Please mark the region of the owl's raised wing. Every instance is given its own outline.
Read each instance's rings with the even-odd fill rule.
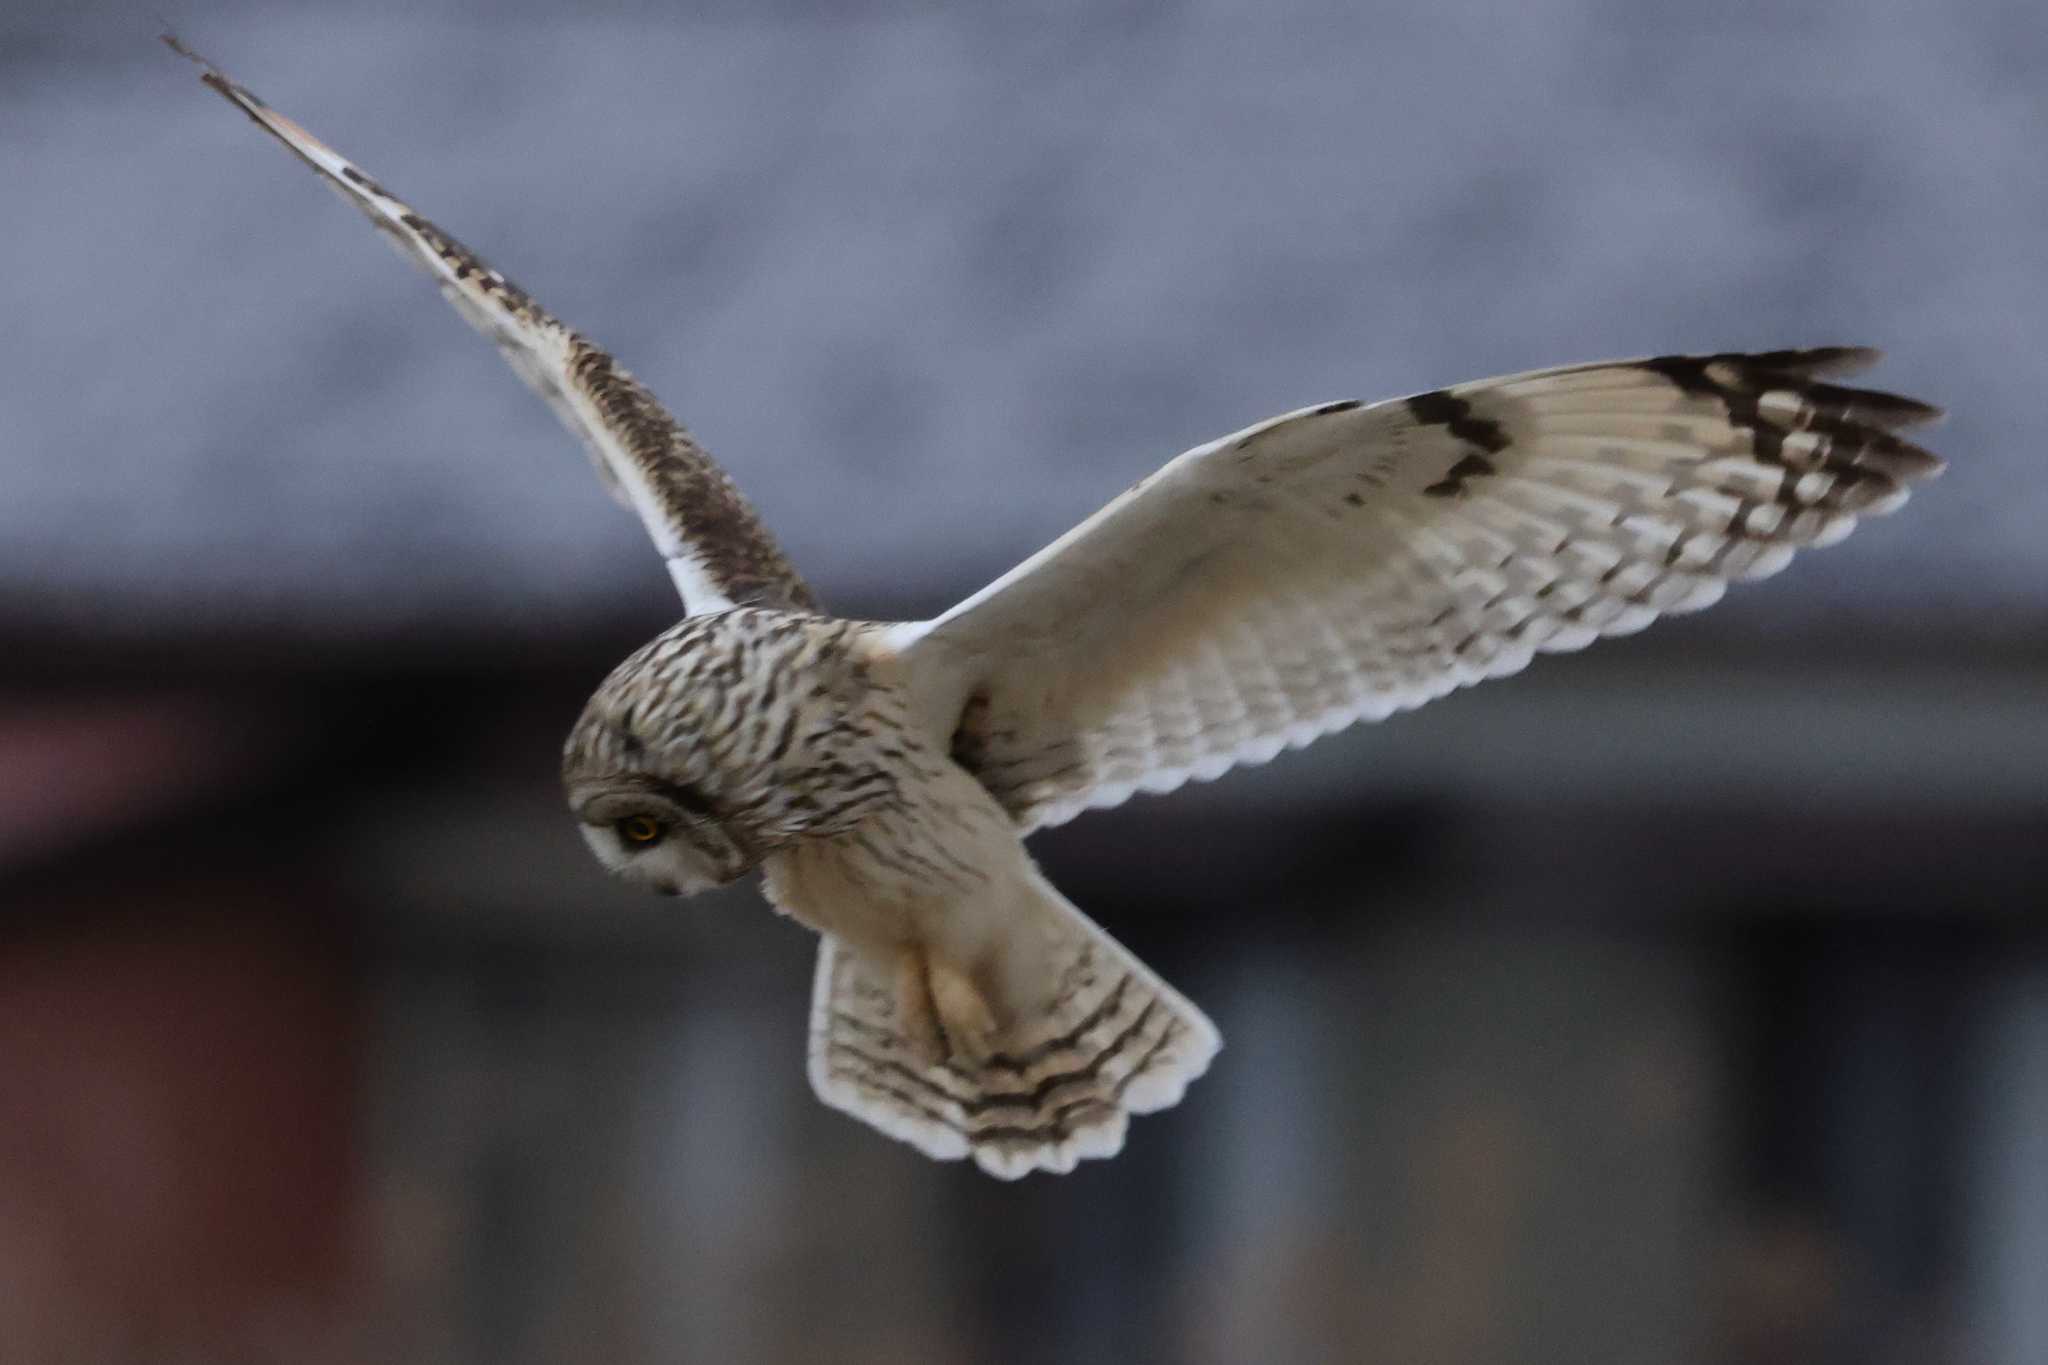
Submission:
[[[1587,364],[1491,379],[1376,404],[1337,402],[1293,412],[1184,453],[1058,541],[935,621],[897,628],[897,643],[936,715],[959,717],[954,753],[1028,829],[1258,761],[1352,723],[1411,708],[1458,687],[1521,669],[1536,652],[1567,651],[1718,600],[1728,581],[1773,574],[1800,548],[1838,541],[1860,518],[1890,512],[1942,462],[1892,433],[1940,414],[1913,400],[1823,382],[1876,361],[1874,350],[1826,348]]]
[[[428,272],[456,311],[494,342],[515,371],[546,400],[565,426],[582,440],[612,494],[638,516],[663,557],[690,616],[744,603],[813,611],[813,596],[730,479],[654,396],[602,350],[549,314],[510,280],[317,139],[167,34],[165,44],[204,67],[203,80],[313,168],[327,184],[366,215],[403,255]]]

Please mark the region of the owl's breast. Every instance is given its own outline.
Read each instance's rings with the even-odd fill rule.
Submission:
[[[897,774],[896,799],[869,814],[850,830],[828,837],[799,840],[772,855],[764,865],[767,895],[779,908],[811,927],[873,952],[907,944],[930,945],[982,936],[979,916],[990,902],[990,887],[1008,883],[1026,857],[1011,820],[971,775],[941,759],[929,765],[912,762]]]

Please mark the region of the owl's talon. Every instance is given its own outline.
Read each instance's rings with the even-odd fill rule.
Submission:
[[[947,1039],[936,1009],[923,955],[914,948],[904,948],[897,955],[895,978],[899,1032],[918,1061],[927,1066],[942,1066],[950,1054]]]
[[[968,975],[941,962],[932,961],[927,968],[932,1001],[953,1057],[979,1066],[998,1050],[1000,1026],[994,1011],[983,993]]]

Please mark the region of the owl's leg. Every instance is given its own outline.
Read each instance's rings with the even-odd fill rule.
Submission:
[[[928,958],[928,976],[932,1000],[952,1055],[978,1065],[984,1063],[998,1049],[999,1023],[987,997],[971,976],[941,960]]]
[[[896,1008],[900,1033],[920,1060],[927,1065],[940,1065],[947,1059],[948,1049],[927,972],[924,954],[914,946],[906,946],[898,950],[895,961]]]
[[[996,1017],[984,994],[968,975],[917,948],[906,946],[898,951],[895,963],[896,1002],[900,1032],[923,1062],[939,1066],[953,1056],[979,1064],[996,1050],[998,1027]]]

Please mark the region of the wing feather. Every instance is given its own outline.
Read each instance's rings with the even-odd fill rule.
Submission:
[[[1183,454],[1057,542],[936,620],[900,628],[897,641],[938,717],[961,717],[954,750],[1027,829],[1267,758],[1346,725],[1411,708],[1459,687],[1520,670],[1538,653],[1569,651],[1717,601],[1730,581],[1774,574],[1801,548],[1834,543],[1864,518],[1893,512],[1942,462],[1895,433],[1938,417],[1940,410],[1907,398],[1828,382],[1877,360],[1865,347],[1599,362],[1485,380],[1378,404],[1332,403],[1284,415]]]
[[[1009,1050],[978,1062],[956,1057],[939,1064],[925,1059],[900,1030],[893,990],[883,976],[848,945],[823,934],[813,988],[807,1070],[819,1099],[940,1160],[971,1157],[984,1171],[1009,1180],[1036,1170],[1069,1172],[1080,1159],[1113,1156],[1123,1145],[1129,1116],[1169,1108],[1203,1074],[1222,1044],[1208,1017],[1034,873],[1034,894],[1021,912],[1031,917],[1043,968],[1030,976],[1044,994],[1020,1012],[1031,1023]]]
[[[580,439],[612,496],[636,514],[666,562],[689,615],[746,603],[815,611],[812,594],[731,480],[651,393],[597,346],[553,317],[508,278],[286,116],[279,113],[168,34],[164,43],[204,68],[203,80],[316,171],[326,184],[359,210],[408,259],[426,271],[459,314],[494,343],[515,372],[543,398],[568,430]]]

